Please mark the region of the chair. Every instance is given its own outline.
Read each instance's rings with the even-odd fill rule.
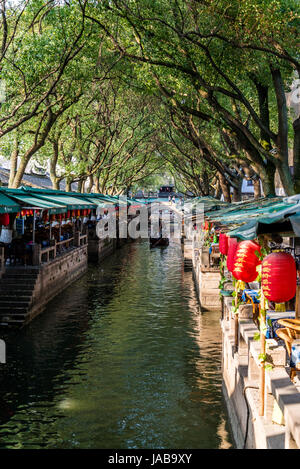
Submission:
[[[259,304],[254,302],[252,295],[244,291],[244,297],[247,301],[247,304],[252,304],[253,317],[253,321],[254,323],[258,328],[258,330],[260,326],[259,321]],[[242,298],[243,300],[243,296],[242,294]]]
[[[278,320],[278,324],[285,327],[276,330],[276,334],[280,339],[284,340],[287,350],[289,356],[291,359],[292,347],[292,342],[299,337],[297,337],[300,332],[300,319],[286,319],[282,319]],[[294,367],[290,367],[290,377],[292,381],[299,370]]]
[[[26,242],[22,239],[13,239],[12,242],[9,247],[9,256],[11,266],[12,264],[16,265],[17,261],[17,260],[26,266],[28,262],[32,256],[32,253],[26,247]]]

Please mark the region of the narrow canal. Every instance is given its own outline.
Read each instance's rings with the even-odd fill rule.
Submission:
[[[1,333],[7,344],[7,364],[0,367],[0,448],[168,448],[230,448],[232,444],[228,433],[221,388],[221,336],[219,322],[220,313],[199,313],[191,272],[184,272],[180,245],[172,244],[166,249],[150,249],[147,241],[128,244],[97,266],[92,265],[84,276],[52,301],[45,312],[21,331]]]

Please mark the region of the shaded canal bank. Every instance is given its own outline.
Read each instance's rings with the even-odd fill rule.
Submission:
[[[184,271],[180,245],[172,244],[167,248],[150,250],[148,242],[137,242],[123,247],[101,263],[100,267],[92,265],[84,276],[69,287],[49,304],[43,314],[21,331],[5,332],[7,347],[7,364],[1,370],[0,448],[228,448],[232,444],[226,428],[226,418],[222,397],[220,312],[200,314],[191,274]]]

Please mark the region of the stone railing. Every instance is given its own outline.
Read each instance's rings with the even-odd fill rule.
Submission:
[[[73,237],[59,242],[56,242],[56,253],[59,254],[63,253],[66,249],[68,249],[74,245],[74,239]]]
[[[5,268],[5,260],[4,247],[0,247],[0,277],[3,272]]]
[[[53,245],[48,247],[44,248],[39,244],[35,244],[33,248],[33,265],[38,265],[45,264],[51,261],[60,256],[74,247],[80,247],[84,246],[88,244],[88,235],[86,234],[82,235],[80,232],[76,232],[73,237],[59,242],[53,241]]]
[[[88,234],[81,234],[80,232],[76,232],[74,238],[74,244],[76,247],[80,247],[88,244]]]
[[[226,388],[227,402],[231,419],[239,421],[235,437],[238,447],[255,448],[293,449],[300,448],[300,380],[292,382],[290,378],[287,352],[284,346],[279,344],[273,339],[266,339],[266,350],[267,362],[271,364],[271,370],[265,370],[265,390],[262,394],[261,381],[262,367],[260,341],[255,340],[258,329],[251,316],[252,305],[243,305],[239,315],[238,328],[238,348],[236,348],[236,326],[235,315],[232,309],[232,298],[225,298],[224,317],[222,321],[223,339],[223,376]],[[261,407],[263,401],[264,415],[261,414]]]

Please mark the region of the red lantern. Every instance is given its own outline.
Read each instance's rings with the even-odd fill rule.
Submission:
[[[221,254],[226,255],[227,255],[228,251],[228,238],[226,234],[222,233],[220,233],[219,240],[219,249]]]
[[[7,226],[8,226],[10,221],[9,218],[9,214],[5,213],[1,215],[0,216],[0,225]]]
[[[262,266],[262,290],[264,295],[267,299],[276,303],[283,303],[289,301],[295,296],[296,292],[297,275],[296,270],[296,264],[294,259],[291,254],[283,252],[270,253],[263,261]]]
[[[75,210],[72,210],[72,217],[73,217],[77,216],[75,214]]]
[[[244,282],[254,282],[258,275],[256,268],[261,262],[256,253],[261,254],[261,249],[259,244],[253,241],[243,241],[238,244],[235,256],[234,267],[232,273],[235,278]]]
[[[233,271],[234,265],[235,256],[238,243],[236,238],[229,238],[228,240],[228,244],[227,263],[227,269],[231,272]]]
[[[83,212],[83,216],[86,217],[87,215],[87,209],[84,209]]]
[[[67,217],[69,220],[70,216],[70,211],[68,209],[67,213]]]

